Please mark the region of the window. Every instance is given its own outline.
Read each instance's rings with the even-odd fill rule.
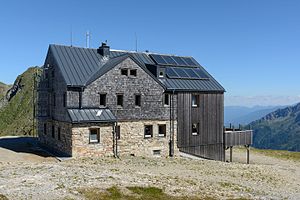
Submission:
[[[106,94],[100,94],[100,106],[106,106]]]
[[[141,95],[135,95],[135,106],[136,106],[140,107],[141,105]]]
[[[56,95],[57,94],[53,93],[53,105],[55,108],[56,104]]]
[[[120,130],[120,126],[117,126],[116,129],[116,135],[118,141],[119,139],[120,141],[121,137],[120,133],[121,135]]]
[[[169,94],[165,94],[164,97],[164,105],[170,105],[170,97],[169,99],[170,95]]]
[[[55,127],[56,126],[52,125],[52,138],[55,138]]]
[[[153,150],[153,155],[160,155],[161,154],[161,150]]]
[[[117,106],[119,106],[123,107],[123,94],[117,94]]]
[[[61,140],[61,130],[59,126],[57,131],[58,131],[57,135],[58,133],[58,140]]]
[[[66,91],[63,95],[63,107],[66,107]]]
[[[53,68],[51,72],[53,78],[54,76],[55,78],[55,72]]]
[[[46,136],[47,132],[47,125],[48,124],[44,123],[44,133]]]
[[[149,138],[153,137],[153,126],[151,125],[145,125],[144,130],[144,138]]]
[[[90,143],[99,143],[100,139],[99,129],[97,128],[98,129],[94,128],[96,129],[90,129],[90,133],[89,140]]]
[[[166,125],[164,124],[160,125],[158,125],[158,136],[161,137],[166,137]]]
[[[164,72],[162,71],[159,72],[159,77],[164,77]]]
[[[121,69],[121,75],[123,75],[128,76],[128,69]]]
[[[192,126],[192,135],[198,135],[198,124],[197,123],[193,123]]]
[[[137,70],[135,69],[131,69],[130,72],[130,76],[135,76],[136,78],[137,74]]]
[[[199,103],[199,95],[192,95],[192,107],[198,107]]]

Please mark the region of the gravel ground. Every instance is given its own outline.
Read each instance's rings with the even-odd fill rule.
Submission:
[[[293,161],[281,160],[261,155],[257,153],[251,153],[250,164],[248,165],[243,163],[246,159],[246,152],[242,149],[234,149],[233,163],[220,162],[208,160],[183,158],[158,158],[124,157],[120,159],[109,158],[89,159],[72,159],[60,162],[55,159],[44,154],[38,153],[19,151],[2,147],[0,142],[0,193],[11,199],[80,199],[84,198],[76,191],[80,188],[107,188],[113,186],[123,187],[130,186],[151,186],[163,188],[167,194],[176,195],[183,195],[205,197],[210,197],[218,199],[230,199],[234,198],[257,199],[300,199],[300,162]],[[27,148],[35,148],[27,142]]]

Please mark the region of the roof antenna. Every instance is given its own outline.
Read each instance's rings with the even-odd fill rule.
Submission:
[[[138,49],[138,40],[136,32],[135,33],[135,50],[137,53]]]
[[[86,33],[86,48],[89,48],[90,46],[90,34],[89,29]]]
[[[72,26],[71,24],[70,37],[70,42],[72,48],[73,45],[73,35]]]

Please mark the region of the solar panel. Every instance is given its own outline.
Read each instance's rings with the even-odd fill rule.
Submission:
[[[194,67],[199,65],[192,59],[193,58],[187,57],[172,56],[162,55],[154,54],[150,54],[151,58],[157,63],[155,64],[162,65],[179,66]]]
[[[197,65],[191,58],[187,57],[182,57],[182,58],[188,65],[189,66],[197,66]]]
[[[179,75],[180,78],[189,78],[189,75],[186,73],[184,69],[180,68],[173,68],[175,72]]]
[[[185,68],[184,71],[188,74],[190,78],[197,79],[202,78],[200,77],[199,77],[195,71],[194,70],[194,69],[189,68]]]
[[[173,69],[174,68],[166,68],[166,75],[170,78],[180,78]]]
[[[162,58],[168,63],[166,64],[173,65],[177,66],[178,65],[176,61],[173,60],[171,56],[166,56],[162,55]]]
[[[166,65],[167,63],[162,57],[162,56],[155,54],[151,54],[151,56],[158,65]]]
[[[194,69],[194,70],[200,78],[208,79],[209,77],[204,71],[198,68],[196,69]]]
[[[179,66],[187,66],[187,62],[186,64],[182,58],[177,56],[173,56],[172,58],[176,61]]]

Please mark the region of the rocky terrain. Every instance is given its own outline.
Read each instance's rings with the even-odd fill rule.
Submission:
[[[153,187],[160,188],[168,195],[182,199],[225,199],[300,199],[300,157],[298,153],[291,159],[287,157],[277,157],[267,156],[257,150],[251,152],[251,165],[244,164],[246,158],[244,149],[234,149],[233,163],[179,157],[175,158],[159,158],[125,157],[118,159],[110,158],[71,159],[60,162],[56,159],[43,153],[31,141],[14,139],[13,144],[22,143],[11,149],[7,145],[11,139],[1,143],[1,138],[0,140],[0,184],[0,197],[16,200],[22,199],[98,199],[83,195],[82,191],[93,189],[99,191],[113,187],[120,188],[120,190],[128,193],[128,187]]]

